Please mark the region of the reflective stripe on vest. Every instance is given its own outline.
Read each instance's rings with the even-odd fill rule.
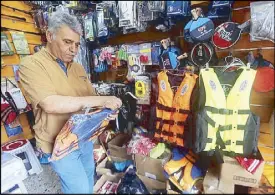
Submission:
[[[224,151],[236,153],[243,154],[244,149],[243,145],[244,135],[244,131],[248,118],[251,113],[249,104],[250,100],[250,94],[253,82],[255,77],[256,71],[252,69],[248,69],[244,68],[242,72],[237,79],[234,85],[230,91],[226,99],[224,92],[216,74],[212,68],[207,69],[209,70],[202,69],[200,73],[201,78],[203,79],[206,95],[205,109],[206,113],[204,117],[208,124],[208,129],[207,142],[204,151],[208,151],[215,150],[216,146],[217,146]]]
[[[180,146],[184,146],[183,140],[184,128],[187,124],[186,120],[190,111],[190,98],[198,76],[187,73],[186,72],[184,78],[179,87],[175,95],[171,88],[170,84],[168,80],[167,71],[163,71],[158,74],[158,78],[159,94],[157,103],[156,116],[157,116],[155,137],[160,139],[161,138],[166,141],[173,143]]]

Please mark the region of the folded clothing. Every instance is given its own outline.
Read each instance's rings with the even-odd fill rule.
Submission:
[[[250,159],[242,157],[238,157],[240,156],[234,158],[236,158],[236,159],[242,167],[243,167],[249,172],[253,174],[255,173],[257,169],[261,164],[263,161],[264,160],[254,159]]]
[[[157,145],[153,142],[152,142],[150,138],[145,137],[141,135],[136,135],[136,136],[132,138],[128,145],[127,149],[127,153],[130,154],[139,154],[143,155],[148,156],[152,148],[153,148]]]

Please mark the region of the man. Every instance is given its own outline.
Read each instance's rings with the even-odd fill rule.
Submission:
[[[51,156],[55,139],[60,130],[72,114],[81,110],[86,107],[91,107],[100,106],[112,109],[116,109],[120,107],[122,103],[119,99],[113,96],[97,96],[89,80],[83,67],[79,64],[72,62],[77,53],[80,43],[80,37],[82,33],[81,25],[75,17],[65,12],[56,12],[51,15],[48,24],[48,29],[46,33],[47,41],[47,45],[38,52],[23,59],[20,65],[19,73],[22,85],[27,95],[30,99],[34,111],[35,119],[35,123],[34,128],[37,147],[47,159]],[[50,162],[51,165],[60,178],[63,193],[92,193],[94,183],[93,177],[94,173],[93,142],[86,142],[82,147],[59,160]]]

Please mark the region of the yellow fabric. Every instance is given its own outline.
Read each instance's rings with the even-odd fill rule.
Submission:
[[[42,149],[43,152],[48,153],[52,152],[54,142],[57,135],[71,115],[69,114],[50,114],[41,109],[39,105],[40,102],[47,97],[52,95],[75,96],[87,96],[96,95],[95,91],[92,86],[83,67],[79,64],[73,62],[68,66],[67,73],[68,77],[56,61],[56,59],[47,49],[43,48],[38,52],[33,55],[23,58],[19,70],[20,82],[25,91],[27,96],[30,98],[34,113],[35,119],[35,123],[34,127],[37,146]]]
[[[273,165],[265,164],[263,174],[267,179],[272,186],[274,187],[274,165]],[[274,162],[272,163],[274,164]]]
[[[190,98],[198,76],[194,74],[185,73],[184,77],[175,95],[172,89],[168,80],[167,71],[163,71],[158,74],[158,84],[159,88],[158,103],[159,103],[170,108],[176,108],[177,112],[171,112],[164,110],[157,109],[156,113],[157,117],[163,120],[171,120],[177,122],[187,121],[188,114],[183,114],[178,112],[179,109],[190,110]],[[172,132],[174,136],[168,137],[167,135],[155,133],[155,137],[158,138],[162,137],[163,139],[172,143],[176,143],[177,145],[184,146],[183,139],[175,137],[178,134],[184,134],[184,127],[176,124],[172,125],[167,124],[163,124],[162,131]],[[156,129],[159,129],[160,125],[159,120],[156,125]]]
[[[220,109],[226,109],[233,110],[233,114],[229,115],[214,113],[207,111],[208,116],[212,119],[217,123],[216,127],[212,127],[209,123],[208,126],[208,138],[212,138],[212,143],[207,143],[204,151],[208,151],[214,149],[216,145],[216,134],[219,125],[223,126],[228,125],[232,125],[232,128],[229,130],[219,132],[224,142],[231,140],[231,145],[226,145],[226,149],[223,151],[232,151],[236,153],[243,153],[243,145],[236,145],[236,141],[242,141],[244,138],[244,130],[238,130],[236,125],[245,125],[249,115],[247,114],[236,114],[235,111],[242,110],[249,110],[250,94],[253,82],[255,77],[256,71],[252,69],[247,70],[246,68],[243,68],[243,71],[237,79],[234,85],[230,91],[226,99],[224,92],[215,72],[213,68],[209,68],[209,70],[202,69],[200,74],[203,80],[206,94],[206,99],[205,106],[209,106]]]

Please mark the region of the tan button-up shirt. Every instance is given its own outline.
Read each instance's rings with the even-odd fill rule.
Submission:
[[[54,142],[57,135],[69,118],[71,114],[50,114],[45,112],[39,105],[40,102],[47,97],[53,95],[72,96],[76,97],[83,96],[89,96],[96,95],[95,91],[90,82],[84,69],[80,64],[73,62],[68,65],[67,70],[67,76],[55,59],[58,59],[52,55],[47,49],[43,48],[42,50],[30,56],[24,58],[21,63],[19,70],[20,82],[31,102],[33,108],[35,119],[35,123],[34,127],[37,146],[42,149],[43,152],[48,153],[52,153]]]

